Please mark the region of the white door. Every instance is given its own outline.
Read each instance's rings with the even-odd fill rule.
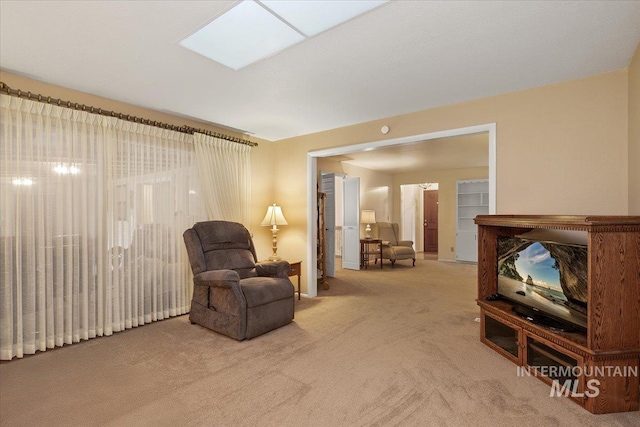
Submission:
[[[335,193],[335,173],[322,173],[321,187],[321,191],[326,194],[325,205],[325,246],[324,250],[326,261],[326,275],[329,277],[335,277],[335,210],[336,206]]]
[[[359,218],[360,182],[358,177],[352,178],[343,178],[343,207],[344,211],[342,263],[342,268],[360,270],[360,247]]]

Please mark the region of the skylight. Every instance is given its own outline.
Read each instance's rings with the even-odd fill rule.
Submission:
[[[389,0],[333,1],[322,0],[290,1],[268,0],[259,1],[244,0],[190,36],[180,42],[180,45],[230,68],[238,70],[250,64],[279,52],[293,45],[351,19],[387,2]]]

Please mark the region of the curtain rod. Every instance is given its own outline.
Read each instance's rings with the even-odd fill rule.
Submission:
[[[128,121],[189,134],[199,133],[218,138],[254,147],[258,145],[257,143],[241,138],[231,136],[216,132],[214,132],[204,129],[191,127],[186,125],[178,126],[151,120],[116,112],[63,100],[44,96],[39,94],[33,94],[30,92],[24,92],[18,89],[12,89],[3,82],[0,81],[0,93],[5,93],[9,95],[36,101],[65,107],[76,110],[87,111],[91,113],[120,119]]]

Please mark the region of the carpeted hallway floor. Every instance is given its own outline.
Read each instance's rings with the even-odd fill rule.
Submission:
[[[92,425],[131,426],[456,426],[640,426],[640,412],[594,416],[566,398],[549,397],[549,387],[535,378],[517,377],[516,366],[479,342],[478,308],[475,303],[476,265],[417,260],[415,269],[407,262],[397,262],[396,267],[361,271],[339,270],[328,291],[320,291],[319,298],[296,301],[295,323],[247,342],[238,342],[189,323],[186,315],[106,337],[0,364],[0,426]]]

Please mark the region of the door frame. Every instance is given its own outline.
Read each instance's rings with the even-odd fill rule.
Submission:
[[[418,142],[449,137],[488,132],[489,142],[489,214],[496,214],[496,123],[489,123],[479,125],[433,132],[398,138],[373,141],[307,152],[307,279],[307,297],[317,297],[317,255],[315,246],[317,237],[317,211],[316,207],[317,201],[316,197],[317,187],[317,158],[338,155],[343,155],[368,149],[403,145]]]

